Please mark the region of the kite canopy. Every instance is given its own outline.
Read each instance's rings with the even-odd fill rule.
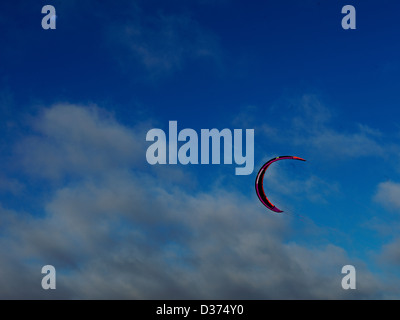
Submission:
[[[305,161],[307,160],[294,156],[280,156],[275,158],[274,158],[266,162],[259,171],[256,178],[255,183],[255,187],[259,200],[269,209],[275,212],[279,213],[283,212],[270,202],[265,194],[263,186],[263,181],[265,173],[268,168],[272,163],[277,161],[280,160],[288,159]]]

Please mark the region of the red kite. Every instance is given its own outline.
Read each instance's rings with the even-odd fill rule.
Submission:
[[[255,183],[255,187],[259,200],[269,209],[275,212],[279,213],[283,212],[270,202],[265,194],[263,186],[263,179],[266,171],[269,166],[274,162],[279,160],[288,159],[306,161],[306,160],[298,157],[292,156],[280,156],[275,158],[274,158],[266,162],[259,171],[256,178]]]

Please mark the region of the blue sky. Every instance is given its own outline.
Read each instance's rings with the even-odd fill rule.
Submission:
[[[48,2],[17,1],[0,3],[0,159],[2,166],[0,175],[0,298],[144,298],[263,299],[267,298],[356,299],[398,298],[400,281],[399,267],[400,153],[399,92],[400,80],[398,4],[392,1],[259,1],[255,2],[194,0],[98,2],[58,1]],[[254,173],[240,177],[234,174],[235,165],[149,165],[146,161],[146,132],[154,127],[167,131],[169,120],[178,120],[178,129],[255,129]],[[281,161],[272,165],[265,176],[265,189],[272,202],[289,214],[276,215],[261,205],[254,191],[254,180],[263,163],[278,155],[293,155],[305,158],[307,162]],[[40,288],[40,268],[50,263],[57,268],[57,288],[53,293]],[[347,292],[341,288],[341,266],[353,264],[357,271],[357,290]],[[41,7],[47,4],[54,5],[57,13],[56,30],[41,29]],[[349,3],[356,8],[357,30],[343,30],[341,8]]]

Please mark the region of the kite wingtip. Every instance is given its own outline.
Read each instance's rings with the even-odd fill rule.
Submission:
[[[283,211],[279,209],[275,206],[272,208],[270,209],[277,213],[282,213]]]

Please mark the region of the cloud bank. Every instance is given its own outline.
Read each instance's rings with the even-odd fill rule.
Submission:
[[[58,104],[42,111],[32,123],[34,133],[22,140],[17,149],[17,155],[27,174],[40,183],[69,177],[42,194],[43,215],[36,215],[0,208],[0,247],[7,248],[0,257],[0,298],[132,299],[315,299],[376,298],[382,296],[385,286],[369,272],[363,262],[350,257],[343,248],[330,244],[315,246],[300,245],[291,239],[291,225],[289,216],[267,214],[254,198],[245,196],[238,192],[212,188],[206,191],[189,191],[184,183],[176,182],[172,184],[159,179],[154,167],[140,165],[145,154],[144,131],[123,126],[100,108],[65,104]],[[357,260],[359,290],[348,292],[341,288],[341,266]],[[57,289],[52,292],[41,289],[41,265],[53,264],[57,271]]]

